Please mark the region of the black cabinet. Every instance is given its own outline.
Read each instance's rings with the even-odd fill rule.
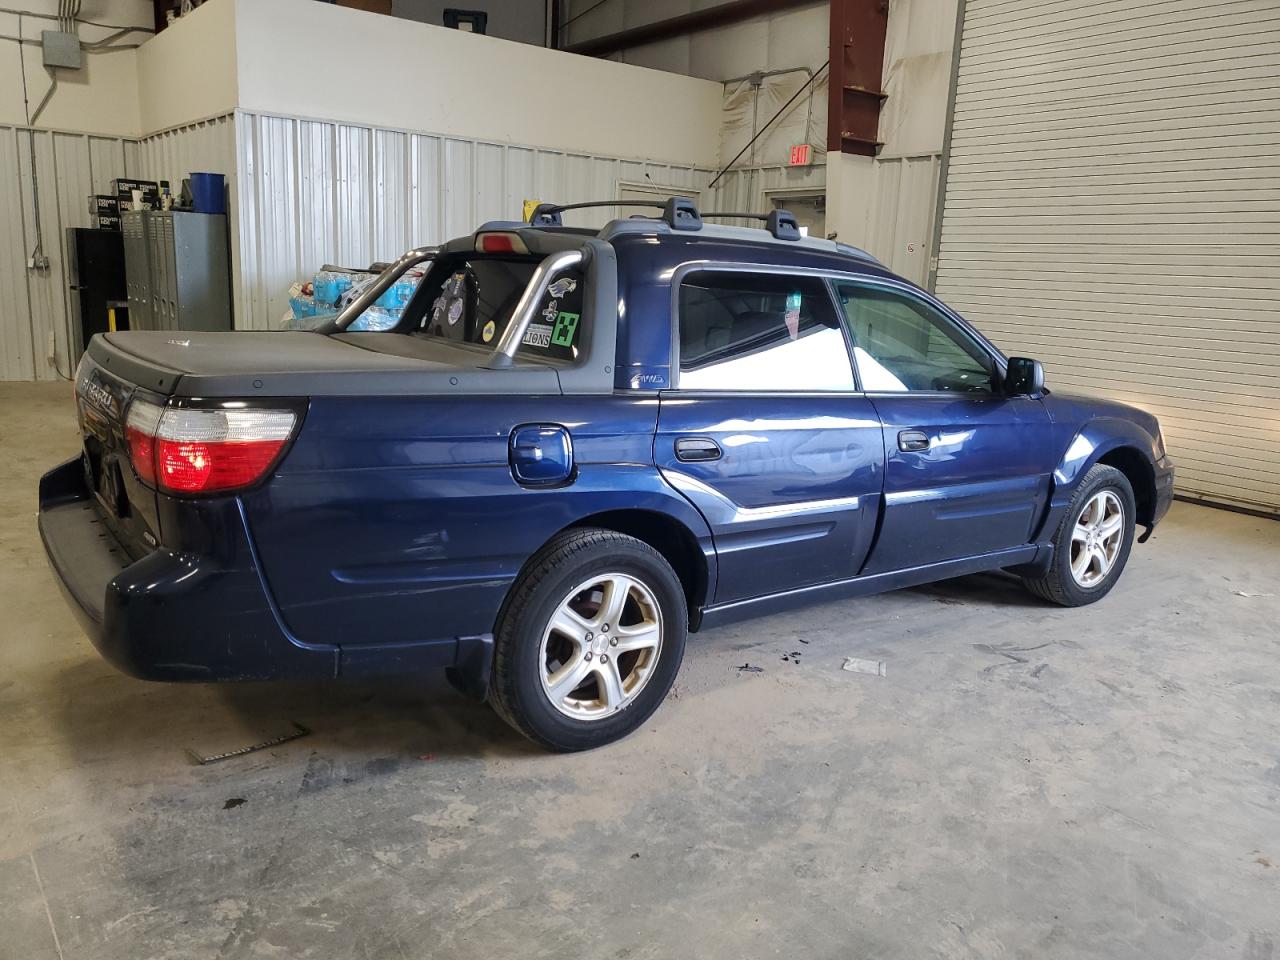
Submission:
[[[94,334],[109,331],[111,306],[127,302],[126,274],[122,233],[116,230],[81,228],[67,228],[67,239],[71,312],[77,323],[78,335],[77,353],[83,351]],[[127,328],[127,308],[119,306],[115,308],[117,328]]]

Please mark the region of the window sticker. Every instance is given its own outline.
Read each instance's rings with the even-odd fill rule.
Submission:
[[[559,346],[572,346],[580,317],[579,313],[559,312],[557,316],[553,334],[550,342]]]
[[[785,321],[790,337],[793,341],[798,339],[799,331],[800,313],[802,305],[802,295],[799,291],[788,294],[786,304]]]
[[[442,284],[441,293],[433,302],[431,320],[433,324],[440,325],[447,321],[450,326],[457,324],[465,308],[465,292],[466,276],[465,272],[455,272]]]
[[[496,326],[494,320],[489,320],[484,326],[482,330],[482,341],[486,343],[490,342],[494,337],[496,330]]]
[[[552,334],[552,326],[548,324],[536,324],[530,324],[522,340],[522,344],[537,347],[545,348],[550,346]]]
[[[567,277],[562,277],[551,284],[548,288],[548,292],[553,299],[557,300],[563,298],[576,289],[578,283],[575,279]]]

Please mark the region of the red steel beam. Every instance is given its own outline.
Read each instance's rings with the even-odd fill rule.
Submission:
[[[797,7],[816,5],[814,0],[730,0],[714,7],[570,44],[564,47],[565,51],[591,56],[604,56],[626,49],[662,40],[733,24],[754,17]]]
[[[879,148],[878,126],[881,103],[887,95],[881,89],[888,16],[888,0],[830,0],[830,62],[827,148],[829,152],[874,156]]]

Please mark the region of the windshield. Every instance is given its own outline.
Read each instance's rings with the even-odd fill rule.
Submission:
[[[424,336],[491,346],[500,339],[540,260],[535,257],[450,256],[437,262],[422,283],[407,314],[407,331]],[[583,335],[581,324],[584,284],[581,271],[568,271],[556,279],[550,286],[522,340],[521,354],[571,361],[577,359]]]

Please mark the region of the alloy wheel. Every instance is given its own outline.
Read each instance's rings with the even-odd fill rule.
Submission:
[[[1097,492],[1087,501],[1077,520],[1072,532],[1070,566],[1072,577],[1080,587],[1094,587],[1104,581],[1114,567],[1124,541],[1125,525],[1124,510],[1120,499],[1113,490],[1105,489]]]
[[[661,653],[663,633],[661,610],[653,591],[636,577],[614,572],[595,576],[575,586],[560,603],[544,631],[539,658],[543,691],[557,711],[574,719],[595,720],[610,716],[633,702],[651,679]]]

